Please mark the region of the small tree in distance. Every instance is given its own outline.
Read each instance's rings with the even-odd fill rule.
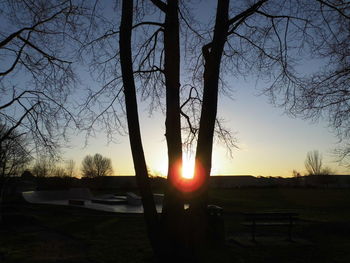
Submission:
[[[337,179],[333,175],[337,172],[328,167],[323,167],[322,156],[317,150],[307,152],[307,156],[305,162],[305,166],[307,170],[308,174],[311,178],[311,182],[320,186],[327,187],[331,184],[336,183]]]
[[[97,153],[94,156],[88,155],[83,159],[82,164],[82,169],[81,167],[82,175],[83,177],[87,177],[92,178],[102,176],[109,176],[113,174],[112,164],[110,159],[102,156],[102,155]]]
[[[306,159],[305,162],[305,167],[309,175],[320,175],[322,171],[322,156],[319,152],[318,150],[314,150],[307,153]]]

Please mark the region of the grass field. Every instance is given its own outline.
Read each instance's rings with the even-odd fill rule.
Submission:
[[[211,192],[211,203],[222,206],[225,212],[224,219],[227,240],[225,246],[213,247],[203,258],[203,262],[237,262],[241,263],[270,262],[350,262],[350,189],[301,189],[275,188],[267,189],[248,189],[216,190]],[[21,200],[7,204],[4,208],[4,218],[0,228],[0,262],[154,262],[151,249],[148,242],[142,216],[138,215],[124,215],[101,212],[74,207],[24,204]],[[273,211],[283,210],[298,212],[301,220],[293,230],[294,243],[285,241],[283,229],[269,229],[261,232],[267,236],[258,237],[258,243],[249,242],[250,232],[241,225],[243,218],[242,212]]]

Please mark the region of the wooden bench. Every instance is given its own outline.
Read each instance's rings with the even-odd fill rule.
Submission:
[[[245,213],[245,220],[243,225],[251,228],[252,241],[256,242],[256,235],[257,227],[287,227],[288,240],[292,242],[292,228],[295,224],[298,218],[298,214],[289,212],[265,212],[263,213]]]

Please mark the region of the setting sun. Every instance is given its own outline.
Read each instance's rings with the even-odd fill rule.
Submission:
[[[186,158],[183,158],[182,175],[183,179],[184,178],[190,179],[193,178],[194,174],[194,161],[195,160],[184,157]]]

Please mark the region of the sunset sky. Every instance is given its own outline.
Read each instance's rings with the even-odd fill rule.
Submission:
[[[219,101],[218,117],[224,118],[226,127],[236,134],[238,148],[233,150],[233,158],[231,158],[223,145],[215,144],[213,154],[212,175],[243,175],[266,176],[281,176],[286,177],[291,176],[294,169],[305,174],[304,161],[308,151],[317,150],[323,154],[324,166],[328,166],[340,174],[350,174],[349,170],[338,165],[337,158],[332,152],[337,146],[338,140],[332,132],[325,121],[321,120],[317,122],[293,118],[285,114],[283,109],[274,107],[268,102],[269,98],[263,95],[258,95],[270,84],[260,82],[248,76],[245,80],[233,78],[227,75],[226,82],[233,92],[233,101],[221,94]],[[116,138],[116,142],[108,143],[105,133],[97,133],[95,137],[90,137],[85,147],[85,135],[78,130],[70,139],[69,148],[62,148],[62,158],[66,160],[71,159],[75,160],[77,170],[80,174],[81,160],[89,154],[99,153],[106,157],[111,158],[115,175],[133,175],[134,171],[128,137],[120,136]],[[150,170],[154,173],[166,175],[167,163],[167,151],[164,133],[165,123],[164,115],[160,112],[156,112],[149,117],[148,105],[144,103],[139,105],[139,110],[141,122],[141,129],[146,159]],[[199,20],[209,22],[208,18],[215,13],[215,1],[203,1],[196,11]],[[97,91],[102,83],[87,82],[87,73],[79,77],[84,80],[81,88],[88,86]],[[308,65],[301,65],[299,69],[305,72],[320,65],[310,64]],[[78,104],[82,101],[83,93],[72,95]],[[185,158],[185,163],[193,161],[193,156]],[[106,8],[107,12],[111,12],[110,16],[114,15],[113,8]]]
[[[249,78],[239,80],[228,77],[226,80],[233,92],[233,100],[229,99],[222,95],[219,99],[219,108],[218,115],[226,120],[225,125],[236,134],[238,149],[234,149],[232,159],[228,154],[224,146],[219,144],[214,145],[212,175],[233,175],[278,176],[291,177],[293,169],[305,174],[304,160],[308,151],[317,150],[323,155],[324,166],[328,166],[338,173],[347,175],[350,171],[338,165],[337,158],[332,151],[336,148],[338,140],[332,133],[326,122],[322,120],[315,122],[293,118],[284,114],[283,109],[273,107],[266,96],[261,95],[262,89],[267,87],[269,83],[263,83]],[[115,175],[129,175],[134,173],[128,137],[124,136],[118,137],[116,143],[108,143],[105,135],[97,133],[96,138],[90,138],[88,146],[83,148],[84,139],[78,136],[72,139],[72,148],[65,150],[65,159],[74,158],[79,168],[84,155],[99,153],[112,159]],[[164,134],[164,116],[159,112],[149,117],[147,104],[140,104],[139,109],[143,141],[147,163],[151,171],[165,175],[167,166],[167,152]],[[196,11],[199,20],[208,21],[208,17],[214,14],[215,6],[215,1],[204,1]],[[307,72],[312,68],[316,68],[320,65],[304,63],[299,68],[302,72]],[[193,159],[185,157],[186,162],[193,163]]]
[[[225,125],[236,133],[239,149],[234,149],[232,158],[228,155],[225,147],[219,144],[215,144],[213,156],[213,162],[212,175],[234,175],[277,176],[290,177],[294,168],[301,173],[305,173],[304,162],[307,151],[318,150],[323,154],[324,166],[328,166],[339,173],[345,174],[350,172],[337,164],[333,151],[337,144],[337,138],[333,135],[325,122],[321,121],[317,123],[293,118],[284,114],[282,109],[273,107],[266,96],[257,96],[261,91],[255,83],[231,81],[234,92],[233,100],[220,96],[219,116],[223,117],[226,121]],[[99,153],[112,159],[115,175],[130,175],[134,174],[131,152],[127,136],[121,136],[117,138],[117,142],[108,144],[105,135],[99,134],[94,138],[90,138],[88,146],[84,148],[84,138],[78,136],[71,139],[72,149],[66,149],[63,156],[67,159],[75,159],[78,168],[80,167],[81,161],[85,155]],[[166,174],[167,162],[167,152],[164,134],[164,117],[161,113],[157,113],[150,117],[146,104],[141,104],[139,108],[141,119],[141,126],[146,158],[148,165],[153,172]]]

